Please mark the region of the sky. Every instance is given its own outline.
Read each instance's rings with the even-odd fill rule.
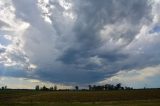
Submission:
[[[98,85],[110,83],[111,84],[122,83],[123,86],[130,86],[136,88],[140,88],[147,87],[152,88],[160,87],[160,11],[160,0],[0,0],[0,86],[6,85],[11,88],[34,88],[35,85],[45,85],[49,86],[57,84],[59,88],[71,88],[76,85],[85,86],[92,84],[96,84]]]

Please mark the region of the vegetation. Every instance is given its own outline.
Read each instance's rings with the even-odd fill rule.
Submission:
[[[89,84],[88,89],[79,89],[79,86],[75,86],[75,89],[61,89],[61,91],[64,90],[62,91],[68,90],[66,91],[70,90],[69,91],[71,90],[82,91],[88,91],[86,90],[93,91],[99,91],[114,90],[131,90],[134,88],[128,87],[123,87],[122,88],[121,83],[119,83],[115,85],[110,84],[102,85],[90,85]],[[52,86],[49,88],[48,89],[45,85],[42,87],[41,88],[38,84],[35,88],[36,91],[40,91],[38,90],[45,91],[57,91],[58,90],[56,84],[53,88]]]
[[[31,106],[109,106],[107,105],[120,106],[158,106],[160,103],[160,89],[152,89],[148,90],[122,90],[102,91],[45,91],[25,90],[6,90],[0,91],[0,106],[11,106],[12,103],[12,106],[27,106],[31,104],[33,105]]]
[[[53,88],[52,86],[49,88],[48,88],[44,85],[45,86],[41,87],[38,85],[36,85],[35,88],[36,91],[57,91],[57,87],[56,84]]]
[[[7,86],[3,86],[2,85],[1,90],[7,90]]]
[[[119,83],[115,85],[110,84],[102,85],[96,86],[98,85],[92,85],[94,86],[90,85],[88,86],[90,91],[98,91],[111,90],[131,90],[134,88],[128,87],[123,87],[122,88],[121,83]]]
[[[79,86],[75,86],[75,88],[73,89],[58,89],[56,85],[55,86],[47,87],[45,85],[41,87],[39,85],[35,86],[35,89],[30,90],[20,89],[22,90],[11,89],[7,89],[7,86],[1,87],[0,94],[0,106],[159,106],[160,104],[160,89],[141,89],[137,90],[129,87],[122,87],[120,83],[119,84],[113,85],[109,84],[103,85],[88,85],[88,89],[79,89]]]

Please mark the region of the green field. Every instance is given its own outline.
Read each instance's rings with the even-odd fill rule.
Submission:
[[[160,106],[160,90],[137,90],[121,91],[123,90],[117,91],[25,91],[17,90],[13,90],[11,91],[0,91],[0,106]]]

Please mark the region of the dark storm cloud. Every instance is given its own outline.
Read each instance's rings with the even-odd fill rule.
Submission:
[[[29,78],[36,78],[42,80],[54,82],[67,83],[77,83],[81,84],[97,82],[112,76],[121,70],[126,70],[139,69],[159,64],[160,62],[159,56],[160,52],[157,45],[160,44],[159,37],[152,35],[148,36],[150,30],[154,27],[152,33],[158,32],[159,27],[155,27],[153,23],[154,19],[152,5],[146,0],[84,0],[65,1],[61,4],[59,1],[53,0],[49,0],[49,2],[45,2],[44,0],[39,0],[40,2],[33,0],[22,1],[20,0],[13,0],[13,4],[15,8],[15,15],[17,19],[25,22],[29,24],[29,27],[22,33],[23,49],[25,53],[26,58],[28,58],[30,63],[34,63],[37,67],[34,71],[29,73]],[[143,32],[143,26],[147,26],[148,29]],[[69,9],[69,4],[64,2],[68,2],[72,5]],[[25,61],[21,58],[16,61]],[[13,60],[16,60],[17,56],[16,58],[13,54]],[[19,72],[15,71],[15,75]],[[138,38],[137,37],[138,35],[142,35]],[[17,54],[21,57],[23,55]]]
[[[64,59],[61,59],[65,61],[65,58],[71,58],[77,57],[74,55],[84,55],[81,57],[85,57],[85,55],[93,55],[91,52],[103,45],[103,44],[100,37],[99,32],[105,25],[109,24],[113,24],[120,21],[125,20],[133,25],[134,26],[125,33],[121,33],[123,34],[118,36],[114,35],[110,35],[113,39],[117,39],[117,40],[122,37],[123,38],[129,43],[133,40],[135,36],[139,31],[138,27],[140,27],[139,23],[144,17],[148,17],[149,19],[150,8],[147,4],[147,2],[143,0],[141,1],[131,1],[121,0],[117,1],[111,0],[105,0],[101,1],[93,0],[87,0],[85,1],[76,1],[74,7],[75,5],[75,10],[78,14],[76,23],[74,27],[74,31],[76,36],[76,45],[78,45],[78,49],[76,46],[73,46],[73,49],[67,50],[64,55]]]
[[[49,70],[49,72],[46,71],[48,70],[43,71],[45,70],[40,70],[35,73],[38,74],[40,78],[37,78],[45,81],[56,82],[63,83],[67,84],[76,83],[82,84],[94,82],[100,81],[99,79],[103,78],[101,77],[105,77],[105,76],[104,72],[91,71],[87,70],[86,72],[86,70],[76,69],[75,68],[71,70],[65,69],[56,70],[56,72],[53,72]]]
[[[112,34],[114,35],[107,35],[109,36],[114,39],[115,39],[115,43],[119,41],[117,39],[124,38],[128,45],[134,39],[136,35],[139,31],[141,21],[144,17],[149,19],[150,18],[150,14],[151,8],[147,3],[147,2],[143,0],[141,1],[131,1],[121,0],[117,1],[111,0],[105,0],[101,1],[93,0],[92,1],[89,0],[85,1],[75,1],[74,4],[75,10],[78,14],[76,23],[74,27],[74,31],[76,36],[76,46],[74,46],[70,49],[64,52],[64,55],[59,59],[66,64],[76,64],[81,58],[85,58],[86,61],[91,57],[96,56],[96,55],[103,59],[104,61],[104,65],[107,66],[110,64],[114,65],[110,68],[112,69],[106,69],[102,71],[106,71],[111,70],[114,72],[120,70],[122,66],[121,62],[119,66],[118,66],[116,62],[121,61],[123,61],[128,58],[128,54],[119,53],[120,49],[122,49],[127,45],[125,45],[121,48],[117,48],[118,49],[113,51],[101,52],[97,51],[100,47],[104,45],[100,37],[99,32],[103,29],[105,25],[113,24],[121,21],[124,20],[131,24],[131,28],[124,33],[120,34],[116,33],[118,35]],[[83,62],[77,64],[83,64],[87,63],[83,61]],[[88,69],[88,65],[84,68]],[[96,71],[100,70],[97,67]],[[116,66],[118,68],[113,68]],[[108,42],[110,41],[106,41],[106,43]],[[90,66],[89,67],[92,69]]]

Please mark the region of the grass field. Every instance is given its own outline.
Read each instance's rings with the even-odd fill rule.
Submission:
[[[160,106],[160,90],[139,90],[119,91],[27,91],[14,90],[10,91],[0,91],[0,106]]]

